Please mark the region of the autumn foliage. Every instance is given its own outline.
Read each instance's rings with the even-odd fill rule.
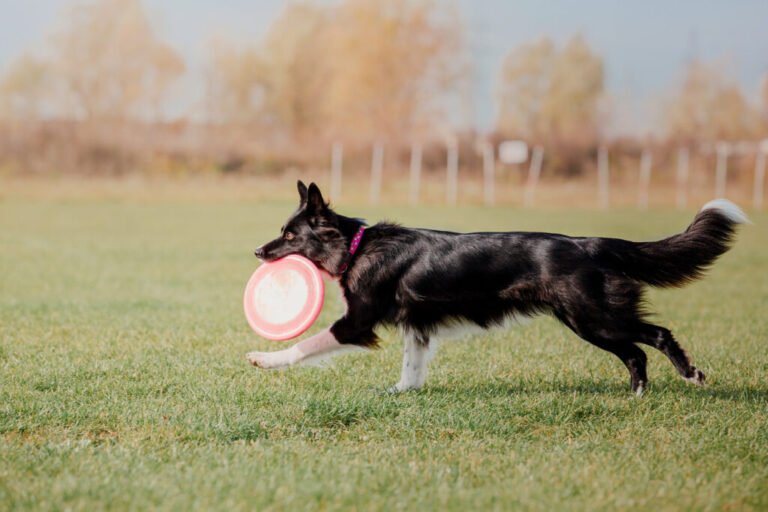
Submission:
[[[275,172],[296,165],[326,166],[330,144],[340,141],[346,145],[345,158],[369,150],[374,143],[385,144],[388,154],[407,160],[411,144],[425,145],[424,166],[445,166],[445,144],[461,143],[461,165],[474,168],[480,135],[460,112],[472,108],[472,65],[465,26],[458,11],[437,0],[343,0],[339,3],[288,2],[265,34],[255,34],[251,43],[236,43],[222,35],[201,43],[205,48],[205,61],[192,65],[156,31],[141,0],[99,0],[74,4],[62,14],[43,52],[22,54],[0,72],[0,169],[22,172],[126,172],[164,169]],[[511,49],[501,61],[493,91],[497,110],[494,132],[481,135],[487,140],[520,139],[547,147],[544,172],[579,175],[592,169],[597,147],[611,141],[605,127],[611,115],[605,87],[603,58],[578,34],[559,46],[548,37]],[[724,140],[758,140],[768,134],[768,78],[762,83],[757,103],[713,64],[696,62],[685,68],[665,99],[655,144],[696,146]],[[183,81],[203,84],[196,93],[183,92]]]
[[[438,10],[432,0],[349,0],[336,7],[322,7],[311,4],[289,4],[271,27],[262,45],[239,49],[218,41],[213,44],[209,79],[214,93],[210,107],[212,116],[223,122],[234,121],[276,130],[283,136],[300,141],[341,138],[358,142],[377,140],[404,140],[434,132],[439,124],[445,122],[442,102],[455,93],[463,70],[460,23],[457,15]]]

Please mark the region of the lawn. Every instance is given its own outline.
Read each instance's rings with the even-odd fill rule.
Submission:
[[[282,349],[286,344],[259,339],[247,326],[242,311],[242,290],[256,263],[252,248],[276,235],[294,202],[233,200],[25,198],[0,199],[0,510],[192,510],[425,510],[766,510],[768,500],[768,214],[750,214],[757,224],[742,228],[735,248],[723,257],[704,280],[680,290],[651,291],[657,322],[670,327],[708,378],[709,387],[697,388],[680,379],[664,356],[648,348],[650,386],[641,400],[630,395],[628,374],[617,358],[584,342],[546,316],[517,327],[443,346],[424,390],[392,397],[376,394],[399,378],[401,347],[396,332],[381,328],[382,350],[344,356],[330,369],[302,368],[266,373],[245,365],[246,351]],[[344,213],[454,230],[541,230],[647,239],[684,229],[694,212],[624,210],[609,212],[466,208],[346,207]],[[329,296],[313,333],[330,323],[343,309],[329,285]]]

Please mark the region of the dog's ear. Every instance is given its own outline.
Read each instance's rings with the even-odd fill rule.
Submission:
[[[316,184],[312,182],[309,187],[307,193],[307,206],[308,210],[318,213],[323,211],[328,205],[324,201],[320,191]]]
[[[300,199],[300,206],[304,206],[307,202],[308,196],[308,190],[305,184],[300,180],[298,180],[297,183],[297,188],[299,193]]]

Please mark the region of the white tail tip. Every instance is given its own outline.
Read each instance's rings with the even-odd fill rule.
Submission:
[[[741,208],[732,202],[726,199],[715,199],[705,204],[701,209],[701,211],[709,209],[714,209],[718,210],[732,222],[740,224],[747,223],[751,224],[751,222]]]

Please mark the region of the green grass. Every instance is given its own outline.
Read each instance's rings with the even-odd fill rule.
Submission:
[[[261,340],[250,331],[242,314],[242,290],[256,263],[251,249],[274,235],[295,205],[284,202],[33,200],[0,199],[0,510],[66,510],[123,509],[317,510],[347,508],[359,510],[512,510],[765,510],[768,506],[768,252],[768,214],[753,215],[756,225],[743,227],[735,249],[723,257],[706,279],[681,290],[650,292],[658,322],[671,328],[709,380],[704,390],[680,380],[665,357],[648,349],[650,386],[642,400],[629,395],[627,371],[616,358],[585,343],[549,318],[442,347],[424,390],[392,397],[375,394],[398,380],[401,348],[395,332],[381,329],[384,347],[378,351],[341,357],[331,369],[300,368],[264,374],[244,364],[246,351],[282,349],[286,344]],[[527,229],[648,239],[684,229],[693,213],[538,211],[468,208],[341,209],[371,219],[385,217],[409,224],[461,230]],[[342,309],[332,290],[313,333],[331,322]]]

